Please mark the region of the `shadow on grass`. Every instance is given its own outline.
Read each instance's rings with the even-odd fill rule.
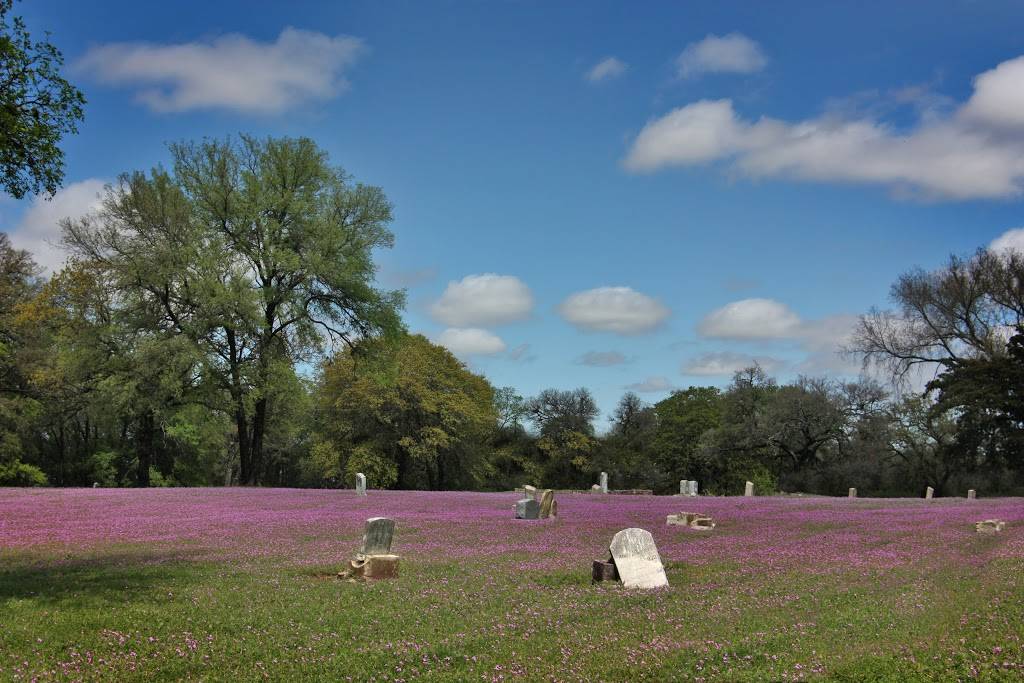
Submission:
[[[79,605],[121,604],[143,596],[153,596],[158,589],[173,585],[176,589],[195,580],[197,565],[192,562],[197,553],[181,550],[170,552],[130,551],[101,555],[60,559],[32,557],[0,558],[0,604],[13,600],[53,603],[72,601]]]

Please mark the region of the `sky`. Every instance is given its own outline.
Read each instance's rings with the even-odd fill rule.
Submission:
[[[627,390],[652,403],[688,385],[727,385],[734,371],[756,361],[782,382],[802,375],[855,376],[860,362],[840,353],[861,313],[890,306],[889,287],[903,271],[940,266],[949,255],[1024,244],[1024,58],[1024,3],[989,0],[842,3],[449,1],[92,3],[34,0],[14,6],[37,38],[47,31],[66,59],[65,74],[89,99],[80,133],[67,139],[65,187],[51,200],[0,198],[0,225],[18,247],[30,249],[47,269],[60,268],[58,219],[91,211],[104,184],[121,173],[169,163],[166,143],[239,134],[310,137],[358,181],[382,187],[394,206],[395,248],[377,253],[380,286],[407,289],[407,327],[446,346],[496,386],[513,386],[525,397],[547,388],[588,387],[606,416]]]

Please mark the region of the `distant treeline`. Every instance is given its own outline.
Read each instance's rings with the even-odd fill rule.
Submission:
[[[864,496],[916,496],[932,485],[939,495],[1019,493],[1024,485],[1024,257],[982,250],[933,272],[910,271],[893,286],[894,311],[873,311],[862,317],[849,351],[894,378],[931,377],[925,391],[892,391],[871,380],[843,381],[808,376],[781,386],[756,365],[737,372],[728,388],[691,387],[650,406],[630,392],[622,397],[606,430],[596,431],[597,406],[587,389],[547,390],[531,398],[492,385],[439,346],[404,330],[400,316],[403,294],[376,288],[373,250],[391,245],[391,208],[381,189],[354,183],[308,139],[243,139],[172,146],[173,168],[124,175],[108,189],[98,212],[61,224],[70,259],[62,270],[44,279],[29,253],[15,249],[0,232],[0,485],[111,486],[185,485],[352,486],[355,472],[365,472],[372,488],[502,490],[523,484],[586,489],[606,470],[613,488],[649,488],[662,493],[677,492],[679,479],[696,479],[708,493],[739,493],[748,479],[759,489],[842,494],[852,485]],[[301,376],[298,367],[317,368],[313,378]]]

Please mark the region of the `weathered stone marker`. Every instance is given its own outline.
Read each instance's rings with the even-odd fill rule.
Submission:
[[[989,534],[993,534],[1001,532],[1005,526],[1005,522],[1003,520],[995,519],[990,519],[977,522],[975,525],[977,533]]]
[[[975,500],[976,498],[976,490],[974,489],[969,489],[967,493],[967,499],[970,500]]]
[[[857,498],[857,489],[854,487],[850,487],[848,493],[848,497],[851,498]]]
[[[339,573],[339,578],[360,579],[381,579],[397,577],[400,557],[391,553],[395,524],[392,519],[381,517],[367,519],[360,550],[346,569]]]
[[[515,505],[515,519],[521,519],[532,520],[539,519],[540,515],[540,503],[531,497],[519,500]]]
[[[679,495],[683,496],[688,494],[688,480],[680,480],[679,485],[680,485],[679,490]]]
[[[745,489],[744,496],[746,497],[750,497],[754,496],[754,484],[748,480],[745,485]]]
[[[361,473],[356,473],[356,495],[361,496],[366,496],[366,479],[365,474]]]
[[[698,482],[691,479],[688,483],[688,495],[696,497],[698,494]]]
[[[524,485],[523,489],[524,491],[524,496],[527,498],[536,499],[537,495],[537,489],[530,485]]]
[[[541,496],[539,512],[539,519],[545,519],[557,516],[557,504],[554,498],[554,492],[550,489],[545,489]]]
[[[591,492],[594,493],[602,493],[602,490],[599,484],[593,484],[591,488]]]
[[[672,526],[682,526],[698,530],[705,531],[713,530],[716,526],[711,517],[698,513],[693,513],[684,512],[667,516],[666,524]]]
[[[383,517],[375,517],[367,519],[361,548],[358,554],[362,556],[373,555],[390,555],[395,526],[394,520]]]
[[[925,499],[932,499],[933,497],[934,491],[933,487],[929,486],[926,488]]]
[[[608,477],[607,472],[601,472],[600,475],[599,483],[602,493],[608,493]]]
[[[651,533],[640,528],[629,528],[615,533],[610,545],[610,553],[617,572],[624,587],[646,589],[665,587],[669,585],[665,571]]]

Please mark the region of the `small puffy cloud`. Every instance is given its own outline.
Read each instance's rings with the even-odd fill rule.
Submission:
[[[757,43],[744,35],[735,32],[723,36],[709,35],[702,40],[688,45],[679,56],[676,61],[678,76],[682,78],[690,78],[707,73],[734,73],[747,74],[761,71],[768,61]]]
[[[12,244],[17,248],[27,250],[32,253],[34,260],[48,272],[59,270],[63,265],[67,255],[60,246],[61,232],[60,221],[65,218],[78,218],[98,209],[101,204],[100,196],[106,183],[98,179],[89,179],[69,184],[60,190],[49,201],[41,196],[34,197],[18,223],[9,233]]]
[[[667,319],[671,311],[655,299],[627,287],[601,287],[573,294],[560,304],[558,311],[566,321],[582,330],[609,332],[624,335],[634,335],[652,331]]]
[[[506,351],[506,344],[501,338],[489,331],[477,328],[447,328],[436,339],[437,343],[445,347],[458,357],[465,357],[478,355],[489,356],[497,355]]]
[[[1015,251],[1024,253],[1024,228],[1009,229],[990,243],[989,250],[995,252],[1000,252]]]
[[[578,362],[584,365],[595,367],[607,367],[625,363],[627,359],[622,353],[615,351],[588,351],[579,358]]]
[[[627,69],[627,65],[616,57],[610,56],[600,61],[589,70],[586,75],[586,79],[590,82],[595,83],[616,78],[624,74]]]
[[[698,331],[702,336],[710,338],[740,340],[792,338],[799,334],[801,323],[800,317],[786,305],[772,299],[752,298],[730,303],[709,313],[698,325]]]
[[[528,318],[534,306],[533,295],[528,287],[516,277],[489,273],[465,276],[462,280],[449,282],[442,296],[431,307],[431,313],[436,320],[455,327],[488,326],[508,323]]]
[[[784,362],[779,359],[768,356],[754,356],[746,354],[727,352],[711,352],[686,361],[681,368],[681,374],[695,376],[730,376],[738,371],[756,364],[760,365],[766,372],[771,373],[777,372],[785,366]]]
[[[676,387],[664,376],[649,376],[643,381],[627,385],[623,388],[627,390],[642,393],[650,393],[670,391]]]
[[[76,65],[76,69],[94,76],[103,83],[136,87],[138,100],[155,112],[177,112],[201,109],[218,109],[262,113],[280,113],[308,101],[327,100],[345,92],[350,85],[344,74],[364,49],[361,39],[343,35],[335,36],[287,27],[274,42],[262,42],[237,34],[224,35],[210,41],[173,44],[129,43],[112,43],[91,48]]]
[[[956,200],[1018,197],[1024,192],[1024,119],[1024,57],[1018,57],[976,77],[973,96],[960,107],[922,110],[916,124],[900,128],[869,114],[857,116],[836,112],[792,122],[766,117],[747,119],[737,114],[730,99],[702,100],[682,106],[648,123],[635,138],[623,164],[633,172],[648,172],[674,166],[687,167],[719,162],[751,178],[779,178],[817,182],[873,184],[886,186],[898,196]]]

